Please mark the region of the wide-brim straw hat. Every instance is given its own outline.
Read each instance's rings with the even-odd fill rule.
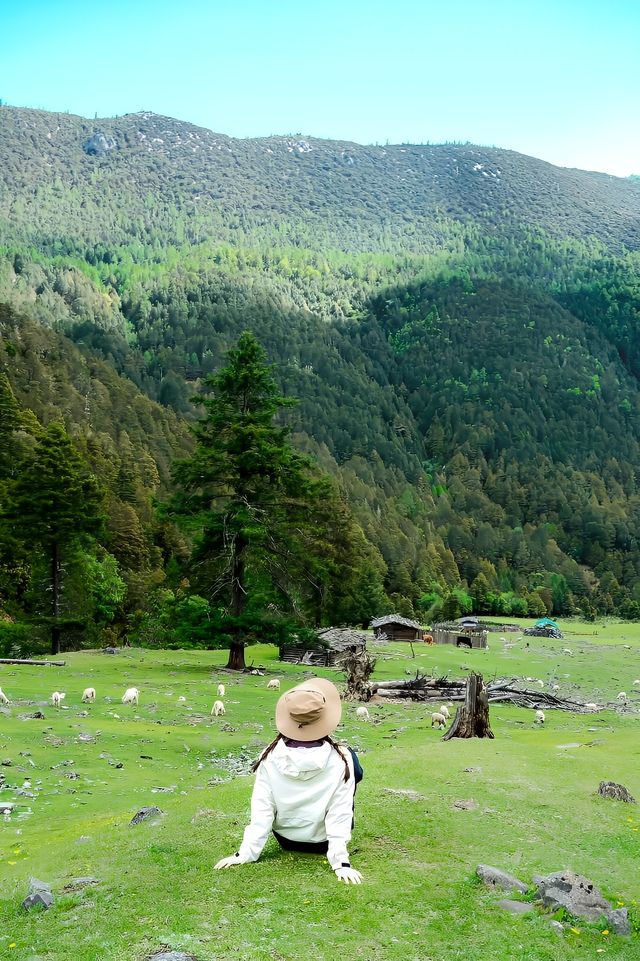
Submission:
[[[275,720],[277,729],[284,737],[301,741],[317,740],[327,736],[335,730],[341,720],[342,706],[338,690],[332,682],[322,678],[311,678],[286,692],[280,697],[276,705]]]

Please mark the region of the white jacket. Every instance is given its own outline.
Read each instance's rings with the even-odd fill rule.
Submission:
[[[346,747],[341,748],[349,768],[349,779],[344,781],[345,767],[342,758],[328,742],[315,747],[289,747],[281,739],[272,752],[258,767],[251,802],[251,823],[246,827],[237,862],[244,863],[258,860],[272,829],[288,839],[307,842],[328,841],[327,859],[334,870],[349,864],[347,845],[351,837],[355,783],[352,756]]]

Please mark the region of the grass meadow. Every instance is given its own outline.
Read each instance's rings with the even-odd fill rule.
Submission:
[[[115,655],[93,652],[66,654],[66,667],[0,665],[0,685],[12,700],[8,713],[0,713],[0,759],[7,784],[0,799],[17,802],[13,813],[0,820],[0,958],[26,961],[142,961],[163,947],[186,952],[203,961],[329,961],[339,957],[372,961],[574,961],[601,957],[611,961],[640,961],[640,814],[638,806],[600,798],[595,792],[601,780],[619,781],[640,799],[640,685],[640,624],[565,622],[565,640],[527,639],[491,634],[489,652],[419,645],[371,645],[378,658],[374,679],[392,679],[416,671],[462,678],[473,668],[488,678],[530,676],[561,685],[559,694],[608,705],[604,710],[583,716],[548,709],[544,727],[533,724],[533,711],[493,704],[490,715],[495,740],[443,740],[430,725],[431,705],[398,701],[369,704],[371,722],[357,721],[354,705],[345,705],[339,735],[359,751],[366,775],[358,789],[351,861],[365,876],[360,888],[340,884],[324,858],[285,852],[271,839],[258,863],[214,873],[213,863],[236,850],[248,819],[252,777],[242,772],[273,735],[273,712],[278,693],[265,689],[270,676],[281,677],[283,691],[309,675],[308,668],[279,663],[275,647],[249,647],[246,660],[265,666],[266,677],[225,672],[226,652],[125,650]],[[474,868],[482,862],[510,871],[529,884],[534,876],[568,868],[589,876],[615,905],[629,906],[634,930],[630,939],[606,933],[605,925],[572,924],[557,934],[542,911],[515,917],[496,906],[500,896],[477,881]],[[51,884],[56,900],[51,910],[26,912],[21,907],[31,876]],[[45,720],[19,719],[56,690],[67,692],[61,710],[41,705]],[[139,808],[157,804],[163,817],[131,827],[129,822]],[[220,680],[226,684],[225,717],[209,716]],[[140,688],[140,707],[124,707],[119,699],[128,685]],[[97,703],[83,706],[80,695],[87,685],[97,688]],[[93,875],[100,883],[74,890],[73,880]],[[626,711],[615,698],[621,690],[630,695]],[[473,810],[458,809],[454,801],[475,801]],[[342,684],[338,670],[318,672]]]

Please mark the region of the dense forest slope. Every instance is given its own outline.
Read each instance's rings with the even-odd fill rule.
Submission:
[[[615,249],[640,247],[640,184],[602,174],[565,169],[506,150],[470,145],[362,145],[297,137],[237,140],[179,121],[146,112],[93,121],[74,116],[6,107],[0,108],[0,165],[3,171],[0,216],[6,235],[32,241],[56,251],[65,243],[119,245],[135,241],[147,245],[161,236],[165,243],[197,243],[207,240],[241,243],[298,244],[317,250],[327,249],[431,252],[448,239],[452,222],[475,220],[488,229],[506,229],[519,235],[524,224],[538,227],[558,237],[594,236]]]
[[[134,560],[116,540],[109,546],[129,581],[129,613],[146,603],[170,564],[174,583],[183,545],[155,520],[150,499],[169,486],[169,462],[189,446],[187,424],[196,415],[190,399],[245,328],[253,331],[265,346],[281,388],[300,402],[287,416],[295,441],[338,479],[367,538],[386,597],[373,590],[371,604],[425,617],[468,607],[505,614],[604,610],[640,614],[639,472],[640,468],[640,253],[640,183],[599,174],[563,169],[512,152],[470,145],[362,146],[292,136],[239,141],[147,112],[98,122],[67,115],[0,107],[0,301],[4,301],[1,364],[17,397],[45,423],[61,416],[108,480],[115,517],[127,492],[144,544],[144,578],[136,580]],[[131,502],[131,470],[137,479],[137,503]],[[150,460],[158,474],[149,482]]]

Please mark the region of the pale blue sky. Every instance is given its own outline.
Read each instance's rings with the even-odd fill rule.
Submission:
[[[467,141],[513,149],[557,164],[626,175],[640,172],[640,67],[640,4],[635,0],[462,0],[436,3],[432,0],[213,0],[116,0],[100,4],[85,0],[0,0],[0,98],[7,103],[94,116],[110,116],[145,109],[186,120],[235,137],[294,133],[366,143]]]

